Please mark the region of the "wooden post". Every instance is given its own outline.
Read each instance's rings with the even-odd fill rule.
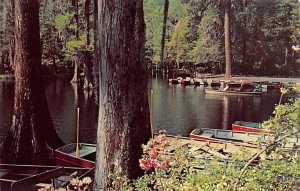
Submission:
[[[153,96],[154,92],[155,91],[151,90],[150,97],[150,122],[151,132],[152,140],[154,138],[154,134],[152,121],[153,109]]]
[[[79,158],[80,154],[79,145],[79,116],[80,108],[77,108],[77,123],[76,128],[77,126],[76,134],[77,132],[76,145],[76,158]]]

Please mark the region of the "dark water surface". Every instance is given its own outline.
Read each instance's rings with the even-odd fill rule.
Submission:
[[[274,109],[274,104],[278,103],[280,95],[277,93],[269,93],[259,97],[225,96],[205,95],[203,86],[197,87],[191,86],[183,87],[180,85],[169,85],[166,79],[158,78],[149,79],[149,90],[154,89],[153,104],[154,108],[153,115],[153,125],[155,130],[164,129],[170,134],[187,136],[193,129],[198,127],[207,128],[212,128],[229,129],[232,123],[237,120],[261,122],[267,119],[271,116]],[[57,79],[46,84],[46,94],[50,111],[51,112],[54,125],[59,135],[65,143],[75,142],[76,134],[76,107],[80,106],[80,142],[94,143],[96,138],[97,108],[94,103],[91,92],[84,92],[71,85],[68,79]],[[2,141],[12,121],[14,81],[0,81],[0,142]],[[289,97],[284,97],[285,102]]]

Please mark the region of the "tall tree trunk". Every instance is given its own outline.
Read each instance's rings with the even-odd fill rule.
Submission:
[[[248,66],[247,57],[247,39],[245,34],[243,34],[242,37],[242,62],[240,66],[239,67],[239,72],[243,74],[245,74],[247,70]]]
[[[39,0],[22,0],[24,1],[15,0],[15,5],[16,25],[15,29],[16,49],[15,64],[16,62],[15,73],[15,86],[14,111],[12,125],[2,146],[1,153],[7,162],[33,164],[31,163],[39,164],[48,161],[49,152],[49,147],[56,148],[62,144],[53,126],[48,107],[43,84],[42,82],[41,65],[40,29],[39,26]]]
[[[231,75],[231,40],[230,27],[230,23],[231,5],[231,0],[225,0],[225,10],[224,25],[224,29],[225,47],[225,55],[226,67],[225,78],[229,79]]]
[[[160,60],[160,64],[163,69],[163,72],[165,72],[164,55],[165,44],[166,30],[167,22],[168,12],[169,4],[169,0],[165,0],[164,6],[163,23],[162,34],[161,43]]]
[[[120,177],[126,176],[130,178],[135,178],[143,173],[139,167],[139,162],[142,152],[141,145],[146,143],[151,136],[147,87],[147,69],[145,61],[145,49],[144,45],[145,39],[145,26],[143,18],[143,0],[104,0],[98,2],[99,17],[98,23],[99,50],[101,56],[99,62],[100,71],[99,72],[99,114],[97,138],[97,151],[94,189],[106,189],[111,186],[112,180],[108,178],[111,173]],[[114,190],[120,190],[120,182],[115,179]],[[134,87],[131,83],[135,83]]]
[[[75,13],[74,15],[76,27],[75,34],[76,40],[79,40],[79,11],[78,0],[72,0],[72,6],[76,7],[75,8]],[[80,70],[78,54],[77,55],[74,61],[74,72],[73,77],[71,81],[71,83],[79,83],[80,80],[79,79],[80,75],[79,77],[79,70]]]
[[[74,65],[74,72],[73,77],[71,81],[71,83],[75,84],[78,83],[79,83],[79,74],[80,76],[79,71],[79,64],[77,59],[79,58],[77,58],[73,61]]]
[[[286,70],[285,72],[288,74],[290,74],[290,68],[288,64],[288,49],[286,46],[285,51],[284,66]]]
[[[99,50],[99,41],[98,32],[96,31],[100,30],[98,28],[98,5],[97,0],[94,0],[94,45],[93,62],[93,73],[94,89],[95,101],[98,106],[99,104],[99,57],[100,59]]]
[[[4,59],[2,52],[0,52],[0,74],[3,74],[4,72],[4,60],[3,57]]]
[[[83,88],[87,90],[88,90],[93,87],[92,82],[92,69],[91,52],[87,49],[89,49],[90,41],[90,4],[90,0],[86,0],[85,3],[85,26],[86,40],[85,44],[86,46],[86,50],[84,54],[85,61],[84,62],[84,81]]]

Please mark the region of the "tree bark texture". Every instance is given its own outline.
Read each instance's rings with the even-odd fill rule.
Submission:
[[[230,27],[230,23],[231,5],[231,0],[225,0],[225,8],[224,25],[224,29],[225,47],[225,57],[226,67],[225,78],[230,78],[231,74],[231,40]]]
[[[138,161],[142,153],[142,149],[141,145],[147,142],[151,136],[147,87],[147,70],[145,60],[145,49],[144,45],[145,41],[145,26],[143,16],[143,0],[103,0],[98,3],[98,24],[99,50],[100,54],[99,65],[99,116],[97,138],[97,151],[94,189],[106,189],[111,186],[112,181],[109,177],[110,173],[121,177],[126,176],[130,178],[135,178],[142,174]],[[113,186],[114,190],[119,190],[120,184],[117,179]]]
[[[169,4],[169,0],[165,0],[164,6],[163,23],[162,34],[161,43],[160,60],[160,64],[162,68],[163,66],[163,71],[165,70],[164,61],[164,54],[165,44],[166,30],[167,22],[168,12]]]
[[[45,94],[41,71],[41,53],[40,42],[39,19],[39,0],[15,0],[15,17],[16,16],[15,25],[16,52],[15,59],[15,86],[14,109],[12,125],[2,146],[2,155],[6,162],[32,164],[39,164],[48,162],[49,152],[49,147],[56,148],[63,144],[57,135],[52,123]]]

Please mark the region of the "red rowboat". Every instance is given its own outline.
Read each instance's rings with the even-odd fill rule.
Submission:
[[[68,166],[88,168],[93,168],[95,165],[96,149],[96,145],[93,144],[79,143],[79,152],[80,154],[78,158],[76,156],[76,143],[72,143],[59,148],[54,151],[55,153],[55,157],[57,165],[62,166]]]
[[[259,123],[250,122],[242,121],[235,121],[232,125],[232,131],[249,132],[261,133],[270,134],[277,134],[273,131],[266,130],[261,128],[261,124]]]

